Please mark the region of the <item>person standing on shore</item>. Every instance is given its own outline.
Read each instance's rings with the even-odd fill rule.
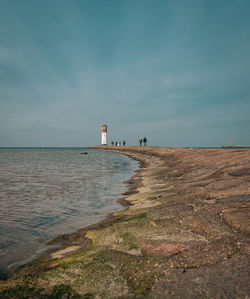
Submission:
[[[144,146],[148,145],[147,144],[147,140],[145,136],[143,139]]]
[[[140,136],[139,140],[139,144],[141,147],[142,143],[142,138]]]
[[[126,141],[124,139],[123,141],[123,146],[127,145],[126,144]]]

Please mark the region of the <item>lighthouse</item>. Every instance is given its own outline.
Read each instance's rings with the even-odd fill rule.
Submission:
[[[107,126],[106,125],[102,125],[102,129],[101,144],[103,145],[107,145]]]

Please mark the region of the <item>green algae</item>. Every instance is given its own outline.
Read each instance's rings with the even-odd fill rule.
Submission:
[[[168,168],[164,166],[165,161],[159,162],[159,158],[154,158],[158,167],[151,171],[144,169],[145,179],[140,182],[141,193],[136,193],[129,197],[134,205],[127,209],[116,213],[113,220],[95,228],[90,228],[84,236],[91,240],[91,244],[83,250],[63,258],[46,261],[37,261],[21,270],[18,277],[0,283],[0,298],[128,298],[164,298],[172,297],[183,298],[185,294],[206,297],[210,294],[216,295],[212,288],[215,282],[223,285],[227,282],[223,277],[224,271],[228,265],[228,284],[225,290],[229,295],[230,288],[234,288],[236,284],[230,282],[231,269],[235,269],[235,281],[239,276],[238,284],[245,293],[247,288],[246,280],[240,280],[241,271],[247,264],[245,254],[245,247],[248,241],[247,237],[230,228],[228,224],[223,223],[222,210],[231,206],[205,202],[210,195],[204,192],[205,184],[193,187],[188,171],[193,172],[194,167],[185,164],[197,161],[189,156],[185,158],[177,156],[177,162],[168,161]],[[209,283],[204,286],[198,278],[203,275]],[[224,294],[223,289],[218,287],[216,292]],[[143,183],[151,188],[143,189]],[[217,268],[222,269],[218,277]],[[205,172],[201,169],[196,176]],[[180,165],[182,169],[175,170]],[[181,158],[185,163],[181,165]],[[215,176],[215,183],[219,180]],[[171,251],[172,247],[178,250]],[[238,294],[242,291],[239,287]],[[216,276],[216,282],[212,280]],[[147,164],[151,163],[149,158]]]
[[[149,270],[150,267],[146,261],[143,267],[144,262],[136,260],[129,253],[137,251],[140,253],[140,245],[137,240],[135,233],[138,234],[143,229],[147,230],[147,217],[146,213],[139,213],[127,219],[123,219],[116,222],[105,227],[88,231],[87,236],[93,241],[89,248],[64,258],[59,259],[46,262],[37,262],[29,268],[32,274],[29,274],[28,267],[24,279],[15,279],[5,283],[5,287],[11,293],[10,297],[23,292],[25,296],[30,296],[32,297],[50,294],[59,298],[65,294],[69,294],[75,297],[89,293],[91,296],[95,296],[97,292],[104,298],[116,295],[121,296],[130,293],[145,295],[149,293],[153,282],[151,274],[145,272],[145,267]],[[108,261],[107,257],[110,253],[109,247],[115,250]],[[6,295],[5,290],[0,287],[0,295]],[[15,283],[15,288],[10,287],[13,282]],[[103,251],[103,247],[107,247],[107,249]],[[29,288],[27,284],[33,285]],[[134,270],[137,269],[136,276]],[[103,286],[106,286],[105,290]]]

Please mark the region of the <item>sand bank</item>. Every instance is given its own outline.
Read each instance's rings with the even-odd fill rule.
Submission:
[[[0,296],[11,297],[21,294],[25,296],[61,296],[108,298],[122,297],[181,298],[186,297],[197,298],[247,298],[250,292],[249,285],[249,239],[250,227],[249,223],[250,195],[250,149],[190,149],[147,147],[116,147],[104,146],[96,149],[113,151],[127,155],[141,162],[141,167],[136,176],[128,182],[129,188],[125,200],[129,205],[127,209],[116,213],[100,223],[78,231],[73,234],[59,237],[54,242],[64,243],[65,250],[55,253],[45,260],[36,262],[19,270],[14,279],[0,283]],[[73,250],[78,251],[72,255]],[[69,255],[62,257],[64,253]]]

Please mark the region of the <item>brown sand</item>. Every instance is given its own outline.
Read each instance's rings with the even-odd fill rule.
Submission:
[[[80,230],[73,234],[59,237],[51,243],[61,242],[66,249],[54,253],[50,258],[66,257],[37,263],[20,270],[16,275],[20,277],[0,285],[0,298],[3,293],[7,299],[18,293],[30,297],[54,295],[58,298],[119,298],[170,298],[250,298],[249,277],[250,272],[249,261],[250,245],[249,241],[250,225],[250,149],[208,149],[145,147],[122,147],[100,146],[95,149],[117,152],[140,161],[141,167],[136,176],[128,182],[129,189],[121,203],[128,203],[128,209],[116,213],[99,223]],[[83,250],[76,254],[67,256],[73,251],[77,251],[80,246]]]
[[[142,162],[142,169],[131,183],[139,193],[131,196],[126,199],[134,205],[129,209],[132,213],[145,207],[152,218],[151,223],[152,227],[160,227],[158,231],[142,239],[141,250],[147,255],[157,255],[168,256],[171,266],[159,280],[152,287],[152,297],[176,296],[186,294],[190,296],[232,297],[245,298],[250,294],[249,282],[250,272],[249,261],[250,245],[249,241],[250,223],[250,149],[191,149],[148,147],[103,147],[105,149],[125,154]]]

